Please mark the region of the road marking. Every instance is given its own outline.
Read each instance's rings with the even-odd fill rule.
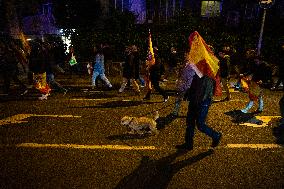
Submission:
[[[260,149],[275,148],[282,148],[284,147],[278,144],[227,144],[227,148],[255,148]]]
[[[171,148],[161,148],[153,146],[138,146],[118,145],[89,145],[69,144],[49,144],[29,143],[19,143],[21,144],[16,144],[0,145],[0,148],[7,147],[28,148],[37,148],[66,149],[79,149],[100,150],[167,150]],[[216,149],[229,148],[235,149],[237,148],[242,149],[240,148],[261,149],[271,149],[280,148],[280,149],[284,148],[282,144],[282,146],[278,144],[228,144],[224,146],[220,146],[216,147]],[[213,149],[210,147],[197,147],[197,146],[193,149]]]
[[[266,127],[268,126],[270,121],[275,118],[281,118],[281,116],[255,116],[256,119],[262,121],[262,124],[258,125],[259,124],[249,123],[243,123],[239,125],[242,125],[249,126],[257,128],[262,127]]]
[[[21,144],[17,144],[16,147],[36,148],[66,148],[85,149],[100,149],[119,150],[155,150],[158,149],[154,146],[136,146],[118,145],[87,145],[69,144],[47,144],[29,143],[23,143]]]
[[[98,99],[90,99],[82,98],[79,98],[75,99],[71,99],[69,100],[78,101],[97,101],[110,100],[108,99],[102,99],[104,98]]]
[[[240,91],[230,88],[229,89],[230,94],[231,93],[235,93],[233,92],[238,93],[240,92]],[[221,91],[224,92],[225,94],[225,91]]]
[[[82,116],[66,115],[51,115],[45,114],[47,115],[33,114],[16,114],[18,115],[11,116],[0,120],[0,126],[3,125],[19,123],[25,123],[29,121],[24,121],[24,119],[31,117],[47,117],[64,118],[79,118]]]

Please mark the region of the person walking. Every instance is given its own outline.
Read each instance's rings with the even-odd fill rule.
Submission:
[[[96,86],[96,80],[98,76],[104,81],[109,88],[112,88],[112,85],[108,79],[105,75],[104,60],[104,56],[102,50],[103,49],[99,46],[98,46],[94,48],[95,55],[95,59],[92,66],[93,68],[92,83],[92,87],[95,88]]]
[[[35,85],[35,88],[39,90],[39,91],[42,95],[39,98],[39,100],[47,100],[47,98],[50,94],[51,89],[48,84],[46,79],[47,65],[47,59],[48,61],[47,54],[47,50],[43,43],[40,39],[36,39],[31,45],[31,52],[29,58],[29,69],[33,74],[33,81]]]
[[[192,77],[192,82],[188,94],[188,109],[186,121],[187,126],[185,136],[185,142],[180,145],[175,145],[178,150],[193,150],[193,142],[195,126],[197,125],[198,130],[204,133],[208,136],[212,138],[212,143],[211,147],[217,147],[220,142],[222,135],[221,133],[214,130],[206,125],[206,120],[208,113],[208,111],[211,105],[213,94],[214,94],[215,82],[213,79],[206,75],[201,77],[195,73]]]
[[[167,102],[169,98],[165,90],[160,87],[159,82],[161,78],[161,73],[162,65],[161,60],[158,54],[158,50],[157,47],[154,47],[154,50],[155,62],[153,65],[149,65],[148,72],[149,76],[148,77],[149,80],[147,86],[147,93],[143,99],[144,100],[150,100],[151,95],[152,91],[152,86],[153,86],[155,90],[159,92],[159,94],[163,96],[164,102]]]
[[[10,93],[10,88],[11,80],[12,80],[17,83],[20,87],[21,95],[27,93],[27,87],[24,83],[24,82],[19,79],[19,70],[18,66],[19,64],[23,66],[24,68],[24,64],[27,64],[22,62],[19,54],[20,54],[19,50],[14,42],[13,42],[11,38],[6,45],[4,43],[0,42],[0,72],[3,76],[4,84],[4,91],[5,95]]]
[[[129,80],[132,85],[133,86],[136,93],[140,93],[140,91],[139,86],[136,80],[137,79],[139,78],[139,71],[138,74],[136,69],[136,64],[135,66],[138,57],[135,56],[134,50],[135,50],[133,46],[130,46],[126,48],[125,53],[126,53],[125,62],[123,66],[123,80],[121,86],[119,90],[119,93],[122,93],[124,90]]]
[[[47,61],[46,72],[47,82],[50,86],[50,87],[56,91],[63,93],[64,95],[67,93],[67,89],[66,89],[55,80],[55,73],[64,73],[64,70],[59,67],[58,57],[56,56],[57,54],[55,50],[57,49],[55,45],[57,44],[53,43],[47,43],[49,42],[45,43],[47,50]]]
[[[186,98],[185,96],[192,83],[193,75],[195,75],[195,72],[193,68],[192,69],[192,64],[190,64],[187,62],[186,61],[184,66],[182,67],[177,80],[176,83],[176,92],[177,90],[176,96],[175,105],[173,110],[171,114],[175,116],[178,116],[180,109],[182,101]]]
[[[257,55],[254,59],[254,63],[251,68],[244,76],[242,82],[243,80],[243,83],[244,89],[247,93],[248,91],[249,101],[244,109],[241,110],[241,112],[246,113],[253,107],[254,103],[254,101],[257,101],[258,103],[258,107],[257,112],[259,113],[263,111],[264,106],[263,95],[263,91],[261,87],[260,86],[263,82],[263,80],[265,77],[263,70],[265,70],[265,64],[262,62],[260,57],[258,56]]]
[[[168,81],[168,80],[170,76],[170,75],[174,76],[175,79],[176,77],[176,69],[178,62],[177,52],[175,47],[171,47],[170,52],[168,63],[168,68],[167,70],[164,78],[163,81]]]
[[[230,61],[230,56],[225,52],[227,51],[221,51],[217,54],[219,55],[220,71],[221,83],[224,89],[225,89],[226,95],[225,101],[229,101],[230,100],[229,83],[229,77]]]
[[[284,42],[281,47],[279,55],[278,68],[278,79],[276,83],[271,89],[271,90],[275,90],[278,89],[282,81],[283,88],[282,86],[282,91],[284,91],[284,55],[283,57],[284,51]]]

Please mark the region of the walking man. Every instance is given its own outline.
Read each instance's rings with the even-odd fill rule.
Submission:
[[[175,146],[177,149],[186,150],[193,150],[193,139],[194,135],[195,125],[197,125],[198,130],[204,133],[212,138],[212,143],[211,147],[215,147],[219,144],[222,134],[218,132],[207,126],[205,122],[207,117],[208,111],[211,104],[214,89],[215,85],[215,81],[211,78],[205,75],[200,78],[196,73],[193,78],[189,92],[188,100],[189,100],[186,122],[187,125],[185,137],[185,143],[180,145]]]

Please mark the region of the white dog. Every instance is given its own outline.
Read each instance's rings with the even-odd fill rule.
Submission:
[[[127,126],[130,130],[129,134],[135,134],[135,132],[139,134],[151,133],[158,134],[158,131],[156,127],[157,123],[156,121],[159,117],[158,111],[156,111],[154,116],[154,120],[153,118],[143,117],[136,117],[124,116],[121,120],[121,125]]]

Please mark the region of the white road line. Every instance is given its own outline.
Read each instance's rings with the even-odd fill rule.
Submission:
[[[19,143],[21,144],[1,145],[0,144],[0,148],[12,147],[23,148],[37,148],[66,149],[80,149],[101,150],[167,150],[171,148],[161,148],[153,146],[138,146],[118,145],[89,145],[69,144],[49,144],[29,143]],[[221,145],[216,148],[217,149],[230,148],[234,149],[238,148],[240,149],[244,148],[255,149],[283,149],[284,147],[278,144],[228,144],[223,146]],[[211,147],[199,147],[197,146],[193,149],[211,149]]]

